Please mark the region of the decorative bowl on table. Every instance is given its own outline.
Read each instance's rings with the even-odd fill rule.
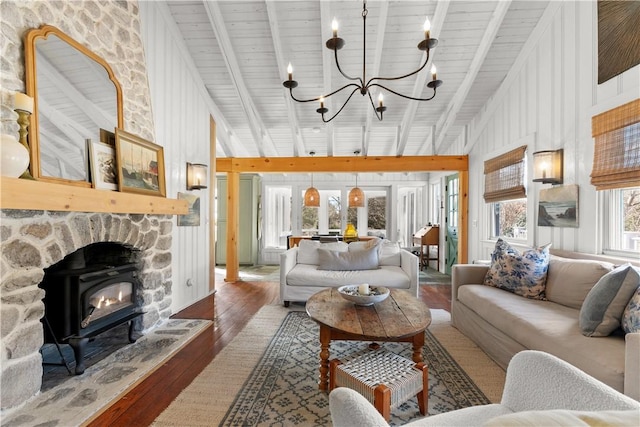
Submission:
[[[347,300],[353,302],[357,305],[364,306],[368,306],[382,301],[390,295],[390,292],[388,288],[380,286],[366,286],[365,290],[368,290],[368,294],[363,292],[363,285],[346,285],[338,288],[338,291],[341,296]]]

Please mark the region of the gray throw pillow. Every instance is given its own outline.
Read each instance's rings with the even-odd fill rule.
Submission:
[[[580,329],[583,335],[593,337],[609,335],[620,326],[620,322],[625,308],[638,286],[640,279],[638,272],[631,265],[627,264],[616,268],[602,277],[594,286],[587,295],[580,311],[579,320]]]
[[[379,269],[378,255],[378,251],[376,247],[370,249],[347,252],[341,252],[324,249],[318,249],[320,261],[318,270],[345,271]]]

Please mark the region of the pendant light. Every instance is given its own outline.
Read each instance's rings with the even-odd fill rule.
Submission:
[[[357,173],[356,176],[356,186],[349,192],[348,201],[348,207],[364,207],[364,194],[362,190],[357,186]]]
[[[304,207],[320,207],[320,196],[318,191],[313,185],[313,171],[311,174],[311,186],[305,191],[304,198]],[[312,156],[316,154],[312,150],[309,154]]]

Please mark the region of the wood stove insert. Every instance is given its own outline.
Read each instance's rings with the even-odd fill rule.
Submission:
[[[138,264],[130,261],[132,256],[103,256],[115,247],[106,243],[107,252],[102,252],[97,263],[95,259],[88,264],[85,260],[85,249],[77,251],[62,262],[46,270],[44,279],[39,286],[46,291],[44,300],[45,308],[45,315],[43,319],[46,343],[68,344],[72,347],[76,364],[74,373],[81,374],[85,371],[84,359],[86,346],[90,339],[125,322],[129,322],[128,342],[135,342],[134,329],[134,319],[143,314],[137,300],[137,293],[142,284],[138,278]],[[105,260],[122,262],[121,266],[105,264]]]

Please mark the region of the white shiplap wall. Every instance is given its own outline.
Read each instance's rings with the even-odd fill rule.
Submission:
[[[539,191],[551,186],[528,181],[528,245],[552,242],[553,248],[590,253],[601,251],[600,206],[589,176],[593,158],[593,140],[591,136],[591,116],[640,97],[640,65],[601,85],[597,85],[597,2],[550,2],[549,7],[513,67],[496,93],[469,125],[470,137],[466,148],[461,137],[447,152],[468,152],[470,157],[469,222],[470,227],[469,260],[486,259],[492,250],[494,243],[489,241],[489,211],[483,200],[483,164],[485,160],[524,143],[528,145],[529,176],[531,176],[531,153],[538,150],[564,148],[564,184],[579,184],[579,228],[537,227],[537,210]]]
[[[185,57],[181,39],[177,39],[174,20],[168,19],[168,8],[163,2],[139,2],[143,40],[145,47],[153,113],[156,131],[156,143],[164,147],[167,193],[167,197],[177,197],[177,192],[186,193],[186,162],[209,164],[210,155],[209,108],[203,96],[203,88],[191,72],[188,61]],[[190,192],[200,197],[201,219],[200,226],[177,227],[177,217],[174,221],[172,248],[173,279],[172,284],[172,311],[177,312],[209,294],[209,199],[213,194],[213,190],[209,188]]]

